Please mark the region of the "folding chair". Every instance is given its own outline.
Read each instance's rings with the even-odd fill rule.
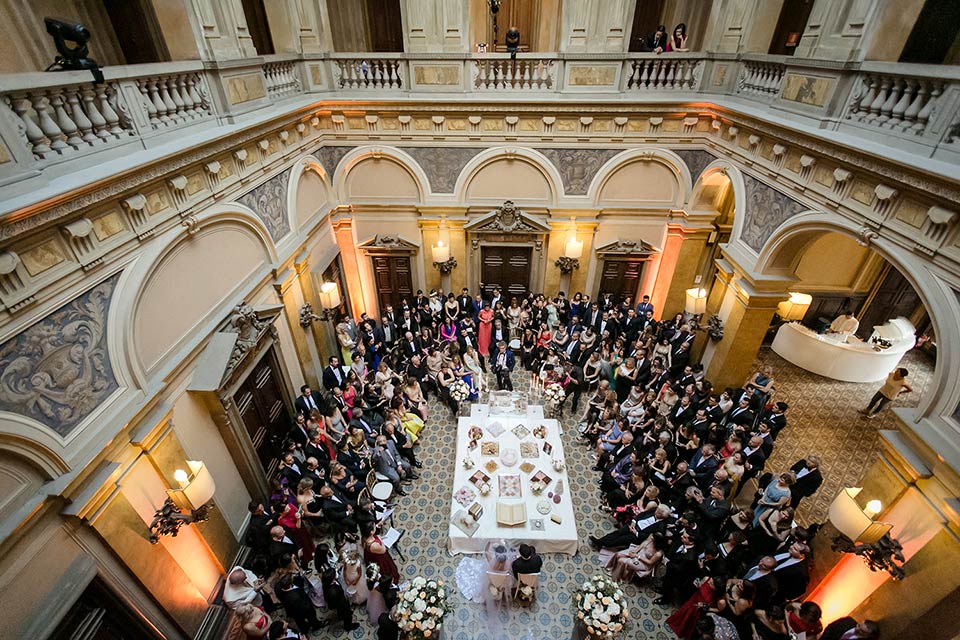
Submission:
[[[499,608],[501,604],[505,603],[509,604],[509,600],[511,576],[509,573],[504,573],[488,571],[486,573],[488,579],[490,596]]]
[[[536,600],[539,578],[540,573],[532,574],[527,574],[519,573],[517,576],[517,584],[514,593],[514,599],[518,598],[521,587],[526,586],[533,588],[533,595],[531,600]]]

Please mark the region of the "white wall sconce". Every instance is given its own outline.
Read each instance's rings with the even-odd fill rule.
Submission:
[[[201,461],[186,461],[190,472],[180,469],[175,470],[174,478],[179,485],[179,489],[171,489],[167,491],[168,496],[163,504],[155,513],[154,519],[150,526],[150,543],[157,544],[161,536],[166,535],[176,536],[181,526],[207,520],[212,507],[209,503],[215,492],[215,484],[212,476]],[[183,512],[189,510],[188,514]]]
[[[841,533],[833,539],[831,547],[833,551],[854,554],[860,556],[872,571],[887,571],[894,580],[900,580],[906,575],[902,565],[905,560],[900,542],[889,535],[892,525],[887,523],[877,522],[873,519],[883,510],[880,500],[870,500],[862,510],[854,498],[861,492],[862,488],[844,488],[830,505],[828,516],[831,523]]]

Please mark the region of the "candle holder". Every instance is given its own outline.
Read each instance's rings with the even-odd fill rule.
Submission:
[[[560,256],[555,262],[555,266],[558,267],[562,274],[570,274],[573,270],[577,270],[580,266],[579,259],[565,256]]]
[[[457,268],[457,262],[455,258],[451,256],[447,260],[443,261],[434,261],[433,266],[437,269],[443,274],[447,274],[451,273],[453,269]]]

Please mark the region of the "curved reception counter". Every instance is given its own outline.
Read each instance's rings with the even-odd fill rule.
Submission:
[[[773,351],[796,366],[831,379],[853,382],[875,382],[884,380],[889,372],[897,366],[905,353],[914,346],[914,339],[898,341],[888,348],[876,351],[870,343],[866,343],[853,336],[848,337],[848,342],[843,342],[843,337],[837,334],[819,334],[798,323],[788,323],[780,327],[772,344]]]

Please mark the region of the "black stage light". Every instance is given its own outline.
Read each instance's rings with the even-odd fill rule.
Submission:
[[[516,59],[516,57],[520,44],[521,35],[519,30],[515,27],[511,27],[507,32],[505,36],[505,43],[507,50],[510,54],[512,59]]]
[[[45,17],[44,20],[47,32],[53,37],[56,48],[59,54],[45,71],[78,70],[90,70],[94,78],[94,83],[102,83],[104,79],[98,63],[94,60],[88,57],[89,51],[87,45],[91,35],[87,28],[78,23],[56,18]],[[75,45],[71,47],[68,43]]]

